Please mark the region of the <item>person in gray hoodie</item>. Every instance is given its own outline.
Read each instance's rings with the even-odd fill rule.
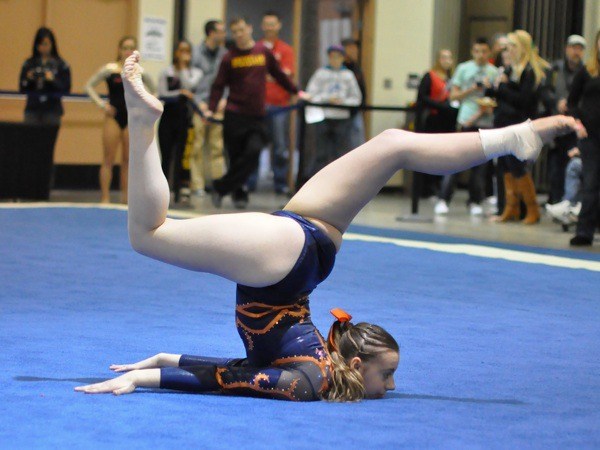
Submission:
[[[338,45],[332,45],[327,49],[329,65],[317,69],[308,82],[307,91],[313,103],[332,104],[350,106],[360,106],[362,99],[362,95],[354,73],[343,65],[344,61],[345,51],[343,47]],[[351,110],[338,108],[323,108],[324,120],[316,123],[316,156],[315,165],[311,173],[315,173],[328,164],[346,153],[350,150]]]
[[[210,176],[210,181],[222,177],[224,172],[223,139],[222,124],[204,120],[196,113],[193,118],[194,134],[195,135],[190,163],[191,183],[192,194],[203,195],[207,186],[206,173]],[[203,114],[208,110],[208,101],[211,87],[217,74],[219,66],[224,55],[227,51],[224,45],[226,35],[225,24],[219,20],[211,20],[205,23],[205,40],[194,48],[192,65],[202,71],[203,75],[195,93],[195,100]],[[226,103],[225,95],[219,104],[216,118],[223,114]],[[207,148],[208,161],[204,158],[206,146]]]

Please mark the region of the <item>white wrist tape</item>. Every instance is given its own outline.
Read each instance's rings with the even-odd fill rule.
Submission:
[[[487,158],[490,159],[510,154],[521,160],[535,160],[538,156],[542,148],[543,143],[539,135],[534,129],[531,120],[519,124],[497,129],[485,130],[479,130],[480,137],[482,142],[483,151]]]

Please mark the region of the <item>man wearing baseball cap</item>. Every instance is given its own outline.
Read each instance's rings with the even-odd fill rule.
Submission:
[[[549,110],[548,114],[564,114],[567,110],[567,100],[575,74],[582,68],[585,54],[586,41],[583,36],[574,34],[569,36],[566,41],[564,58],[556,61],[552,64],[551,75],[546,80],[551,83],[549,91],[549,98],[544,102]],[[569,161],[568,150],[563,143],[564,139],[558,138],[548,154],[548,169],[549,190],[548,207],[549,211],[553,206],[560,207],[568,207],[568,202],[561,202],[564,192],[565,170]]]
[[[351,106],[360,106],[362,95],[354,73],[344,65],[345,49],[340,45],[332,45],[327,48],[328,65],[317,69],[308,82],[307,91],[314,103],[318,103]],[[349,138],[351,127],[351,114],[350,109],[330,108],[322,108],[323,120],[315,123],[316,151],[314,167],[308,171],[311,176],[326,165],[351,150]]]

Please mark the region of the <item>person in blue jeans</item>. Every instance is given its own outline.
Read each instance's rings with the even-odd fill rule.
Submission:
[[[569,160],[565,169],[564,194],[561,202],[553,204],[547,203],[545,206],[546,211],[550,217],[559,222],[566,225],[570,225],[576,223],[582,206],[580,191],[582,183],[583,167],[581,153],[578,148],[573,148],[568,153]]]

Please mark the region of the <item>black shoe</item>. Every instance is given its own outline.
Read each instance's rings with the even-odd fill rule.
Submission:
[[[570,241],[570,245],[573,246],[582,246],[580,247],[587,246],[592,246],[592,244],[593,240],[584,236],[576,235]]]
[[[240,199],[234,199],[233,202],[235,208],[238,209],[246,209],[248,204],[248,200]]]
[[[212,203],[215,208],[221,208],[222,206],[222,202],[223,196],[215,189],[213,189],[211,193],[211,199]]]
[[[249,194],[247,189],[243,186],[236,189],[232,194],[232,200],[235,208],[240,209],[244,209],[247,207],[249,200]]]

